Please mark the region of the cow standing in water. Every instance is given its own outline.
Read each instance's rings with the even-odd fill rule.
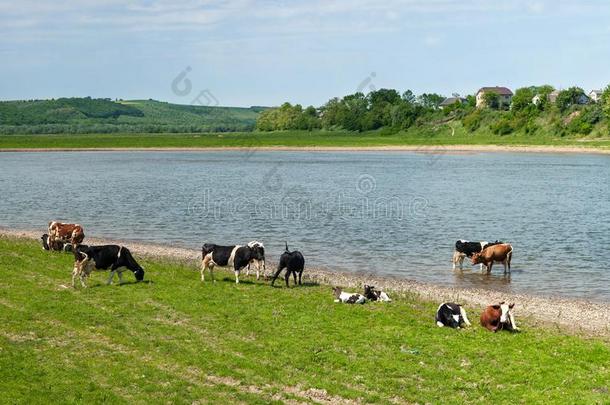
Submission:
[[[504,274],[510,273],[511,263],[513,248],[510,244],[500,244],[487,247],[480,252],[472,255],[472,265],[481,264],[486,266],[488,275],[491,272],[493,263],[502,263],[504,266]]]

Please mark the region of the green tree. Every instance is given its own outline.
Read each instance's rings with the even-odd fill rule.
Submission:
[[[610,85],[608,85],[603,92],[601,98],[601,103],[602,110],[610,126]]]
[[[560,92],[557,98],[556,103],[557,106],[561,112],[564,112],[574,105],[578,104],[580,98],[585,95],[584,89],[577,87],[570,87],[570,88]]]
[[[418,104],[419,104],[426,108],[430,108],[435,109],[445,100],[444,96],[434,93],[425,93],[420,95],[417,99]]]
[[[512,99],[511,109],[516,112],[520,112],[532,105],[532,99],[534,96],[534,91],[529,87],[523,87],[525,88],[520,88],[516,90],[514,95]]]
[[[488,91],[484,93],[483,97],[484,103],[487,108],[494,109],[498,109],[500,106],[500,97],[498,93],[490,91]]]

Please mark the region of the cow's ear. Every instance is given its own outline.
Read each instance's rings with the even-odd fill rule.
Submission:
[[[501,305],[505,304],[505,301],[503,301],[498,304]]]
[[[512,309],[515,305],[516,304],[512,303],[509,305],[509,309]]]
[[[499,305],[492,305],[493,308],[497,310],[498,310],[502,307]]]

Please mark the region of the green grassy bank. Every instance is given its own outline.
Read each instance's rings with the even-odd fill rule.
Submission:
[[[33,148],[153,148],[176,147],[180,148],[199,147],[241,147],[250,148],[279,146],[292,147],[365,147],[384,146],[445,145],[556,146],[610,149],[610,138],[557,137],[546,133],[531,135],[515,134],[500,136],[481,131],[474,133],[469,133],[460,128],[446,128],[433,132],[412,131],[393,133],[378,131],[360,133],[343,131],[311,131],[250,132],[234,133],[183,134],[92,134],[70,135],[0,135],[0,149],[22,148],[26,149]]]
[[[147,271],[145,283],[105,286],[106,274],[93,274],[88,289],[64,288],[70,283],[71,255],[43,251],[35,241],[1,237],[0,248],[0,403],[229,403],[315,402],[434,403],[608,403],[610,347],[603,341],[559,334],[552,330],[533,327],[527,319],[518,319],[523,333],[490,333],[478,326],[463,330],[438,329],[432,320],[437,305],[408,296],[396,297],[391,304],[371,303],[361,306],[334,304],[329,286],[309,285],[298,288],[273,288],[250,279],[236,286],[228,273],[219,272],[221,282],[201,283],[194,268],[167,261],[140,260]],[[476,320],[478,308],[469,310],[471,320]]]

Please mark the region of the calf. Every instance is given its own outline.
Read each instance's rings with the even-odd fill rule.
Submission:
[[[62,223],[57,221],[49,222],[48,230],[49,238],[52,242],[58,241],[65,242],[69,242],[73,245],[77,245],[83,242],[85,236],[83,227],[78,224],[72,224]]]
[[[468,319],[465,311],[461,305],[454,303],[442,303],[437,310],[435,318],[436,324],[440,327],[447,326],[453,328],[460,328],[460,326],[464,325],[470,326],[471,324]]]
[[[358,293],[353,293],[343,292],[340,287],[333,287],[332,289],[335,296],[335,302],[339,302],[351,304],[363,304],[366,302],[366,298],[362,295]]]
[[[380,290],[376,290],[374,286],[366,285],[365,283],[364,288],[364,294],[365,298],[371,301],[372,301],[392,302],[388,295],[384,292]]]
[[[297,283],[297,272],[298,274],[298,285],[301,285],[302,274],[304,270],[305,261],[303,255],[298,251],[294,251],[290,252],[286,241],[284,253],[280,257],[280,258],[277,270],[272,279],[271,286],[273,286],[276,280],[283,269],[286,268],[285,279],[286,287],[289,287],[289,281],[291,272],[293,275],[295,286]]]
[[[520,331],[516,324],[512,312],[512,308],[514,307],[514,303],[509,305],[502,301],[501,303],[489,306],[481,313],[480,322],[482,326],[491,331],[496,332],[499,330],[505,329],[509,331]]]
[[[80,280],[82,287],[86,287],[85,280],[93,270],[106,270],[110,269],[111,272],[107,284],[111,284],[114,276],[118,271],[119,283],[122,283],[122,273],[126,268],[133,272],[137,281],[142,281],[144,277],[144,270],[135,260],[128,249],[122,246],[115,245],[89,246],[79,245],[74,248],[73,252],[75,259],[74,267],[72,275],[72,286],[75,287],[75,281],[78,276]]]
[[[472,265],[480,264],[486,266],[488,275],[490,273],[494,262],[502,263],[504,266],[504,274],[511,271],[510,270],[513,248],[510,244],[500,244],[487,247],[480,252],[472,255]]]
[[[235,274],[235,281],[239,284],[239,275],[241,270],[254,260],[264,261],[264,248],[257,245],[252,247],[247,245],[245,246],[238,245],[226,246],[222,246],[214,244],[205,243],[202,247],[201,282],[205,281],[204,274],[205,270],[209,269],[212,280],[214,281],[213,270],[214,266],[225,267],[233,267]]]
[[[260,270],[262,266],[263,272],[263,277],[265,277],[266,269],[264,255],[264,247],[263,243],[256,241],[252,241],[247,244],[251,248],[259,247],[261,251],[263,256],[263,260],[254,259],[253,258],[249,264],[248,263],[246,275],[249,276],[250,272],[251,265],[256,266],[256,279],[259,280],[260,276]]]
[[[453,266],[453,270],[457,269],[455,268],[458,263],[461,271],[463,268],[463,263],[465,258],[467,257],[471,258],[473,254],[481,252],[485,247],[491,246],[502,243],[501,241],[489,242],[484,241],[478,242],[472,242],[464,240],[458,240],[455,244],[455,248],[452,260]],[[482,264],[481,269],[482,271]]]
[[[41,236],[42,246],[44,250],[71,252],[73,251],[73,246],[70,242],[65,243],[61,241],[55,240],[57,241],[51,241],[49,235],[45,233]]]

